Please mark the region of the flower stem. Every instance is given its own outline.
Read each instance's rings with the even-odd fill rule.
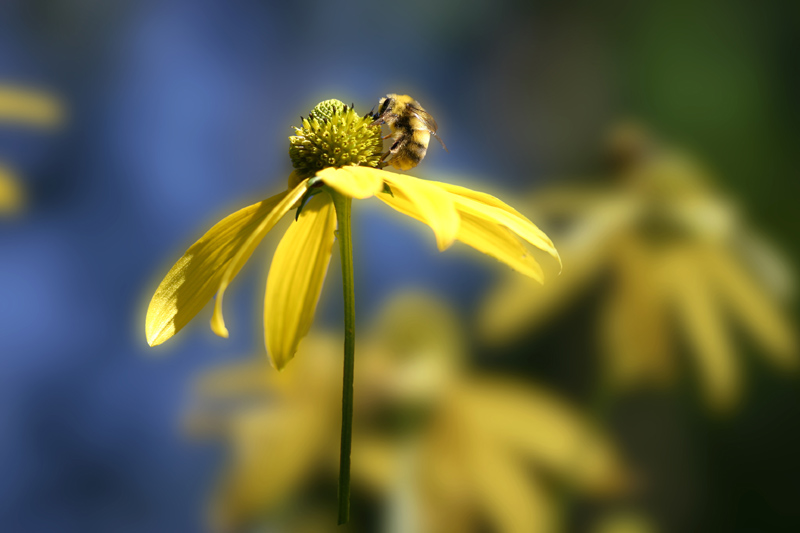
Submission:
[[[349,520],[350,504],[350,469],[353,411],[354,371],[355,318],[351,223],[351,198],[332,192],[338,223],[338,236],[342,269],[344,305],[344,321],[345,329],[341,433],[340,466],[338,490],[338,525],[346,524]]]

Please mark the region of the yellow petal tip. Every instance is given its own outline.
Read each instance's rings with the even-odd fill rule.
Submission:
[[[149,346],[152,347],[158,346],[173,336],[176,330],[169,324],[165,327],[158,327],[157,324],[146,321],[145,327],[146,339]]]
[[[212,318],[210,322],[210,326],[213,332],[218,336],[224,338],[229,338],[229,333],[225,325],[223,320],[215,313]]]

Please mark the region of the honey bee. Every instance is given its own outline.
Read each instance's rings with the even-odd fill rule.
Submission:
[[[370,126],[385,124],[389,126],[391,133],[383,138],[392,138],[394,142],[388,152],[382,156],[381,161],[382,166],[390,165],[400,170],[408,170],[418,165],[426,154],[431,135],[435,137],[447,152],[446,146],[436,132],[438,127],[432,116],[421,107],[420,103],[407,95],[389,94],[385,97],[380,99],[378,112],[373,114],[374,120]],[[392,157],[386,160],[388,156]]]

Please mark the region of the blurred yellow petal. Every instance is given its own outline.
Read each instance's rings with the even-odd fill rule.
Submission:
[[[323,169],[316,174],[324,183],[336,191],[345,196],[358,199],[366,199],[382,191],[384,187],[384,183],[383,178],[387,173],[383,171],[369,167],[355,166],[346,166],[339,168],[327,168]]]
[[[227,339],[228,331],[223,320],[222,304],[225,291],[230,282],[244,265],[263,238],[288,211],[301,199],[308,189],[308,180],[304,180],[289,192],[272,197],[280,200],[266,218],[262,220],[254,231],[244,241],[239,243],[238,249],[230,262],[225,267],[218,286],[214,310],[211,321],[211,327],[215,334]]]
[[[475,490],[478,494],[479,504],[495,526],[494,530],[506,533],[550,533],[558,530],[554,507],[542,487],[529,477],[530,473],[509,457],[510,451],[506,449],[497,449],[480,440],[470,443],[473,450],[468,464],[463,466],[472,472]]]
[[[26,87],[0,84],[0,123],[12,123],[49,129],[57,127],[62,121],[64,113],[61,101],[54,95],[43,90]]]
[[[606,186],[596,186],[590,184],[593,180],[597,182],[597,178],[591,178],[581,182],[573,182],[560,186],[541,189],[527,197],[527,206],[539,216],[550,217],[556,216],[560,217],[581,218],[603,206],[615,205],[625,200],[627,195],[622,190],[611,190]]]
[[[25,193],[18,176],[12,169],[0,163],[0,216],[6,216],[18,214],[24,208],[25,202]]]
[[[336,218],[333,202],[327,192],[322,191],[311,198],[303,209],[298,219],[294,221],[278,245],[269,273],[266,290],[264,315],[266,348],[272,364],[279,370],[293,357],[301,340],[310,329],[331,255],[335,238]]]
[[[338,450],[330,445],[338,442],[340,405],[337,401],[341,392],[340,360],[341,344],[340,335],[310,335],[299,348],[297,361],[279,373],[260,357],[218,367],[203,375],[196,384],[194,402],[189,422],[200,422],[201,431],[190,433],[195,437],[224,439],[229,451],[224,471],[216,487],[211,509],[214,531],[240,531],[295,497],[305,482],[312,478],[329,455],[334,456]]]
[[[642,513],[638,513],[630,510],[623,510],[614,512],[600,519],[591,530],[591,533],[657,533],[657,529],[654,522]]]
[[[682,247],[671,253],[672,257],[663,261],[663,275],[669,283],[667,294],[672,296],[677,316],[687,334],[704,386],[704,392],[710,407],[719,411],[728,410],[736,404],[741,394],[741,381],[740,370],[728,332],[724,325],[718,303],[714,301],[710,278],[714,274],[708,273],[702,256],[695,248],[703,245]]]
[[[275,219],[273,212],[289,195],[285,192],[244,208],[228,216],[214,226],[187,250],[171,269],[158,287],[149,305],[146,318],[146,335],[148,343],[153,346],[163,343],[186,325],[205,305],[218,289],[228,267],[237,255],[245,260],[252,251],[252,247],[244,258],[239,252],[249,243],[260,241]],[[244,261],[239,261],[232,275],[236,274]]]
[[[460,400],[482,434],[492,437],[499,449],[515,450],[524,454],[549,470],[571,479],[581,488],[600,494],[614,493],[624,489],[628,481],[621,459],[609,442],[579,413],[548,393],[531,385],[522,386],[503,380],[480,380],[473,386],[460,390]]]
[[[436,237],[437,246],[440,251],[447,249],[455,240],[459,230],[460,219],[455,207],[452,195],[424,180],[408,176],[384,171],[384,181],[392,188],[392,194],[379,194],[378,198],[400,212],[417,219],[431,227]]]
[[[614,281],[616,289],[610,294],[600,317],[602,339],[604,343],[607,375],[613,385],[621,389],[642,385],[669,383],[674,376],[674,361],[672,355],[672,340],[669,334],[669,324],[662,287],[657,278],[653,254],[636,239],[619,239],[614,249],[614,261],[617,267],[617,275]]]
[[[509,275],[497,288],[490,292],[481,308],[478,323],[481,336],[490,343],[500,345],[511,342],[521,334],[525,334],[541,326],[545,320],[551,319],[572,302],[588,284],[592,282],[613,257],[611,242],[616,226],[610,228],[601,217],[594,216],[579,222],[567,238],[560,239],[559,249],[566,260],[568,267],[562,274],[549,280],[545,285],[532,284],[528,279]]]
[[[284,405],[273,409],[264,408],[239,413],[230,423],[227,436],[231,449],[226,470],[217,490],[210,512],[212,523],[217,531],[237,531],[257,520],[265,512],[292,498],[301,485],[314,471],[321,450],[326,444],[325,434],[328,430],[320,410],[308,405]]]
[[[730,254],[721,249],[709,248],[703,250],[704,260],[710,272],[710,282],[716,286],[720,296],[737,316],[741,324],[750,331],[761,345],[762,350],[778,367],[787,369],[796,367],[798,363],[797,342],[794,326],[787,319],[766,289],[759,287],[753,278],[746,273]]]

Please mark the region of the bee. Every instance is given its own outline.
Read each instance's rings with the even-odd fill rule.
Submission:
[[[382,156],[381,161],[382,166],[390,165],[400,170],[408,170],[418,165],[426,154],[431,135],[435,137],[447,152],[446,146],[436,132],[438,127],[432,116],[421,107],[420,103],[407,95],[389,94],[379,101],[377,114],[373,114],[374,120],[370,126],[385,124],[389,126],[391,133],[383,138],[392,138],[394,142],[388,152]]]

